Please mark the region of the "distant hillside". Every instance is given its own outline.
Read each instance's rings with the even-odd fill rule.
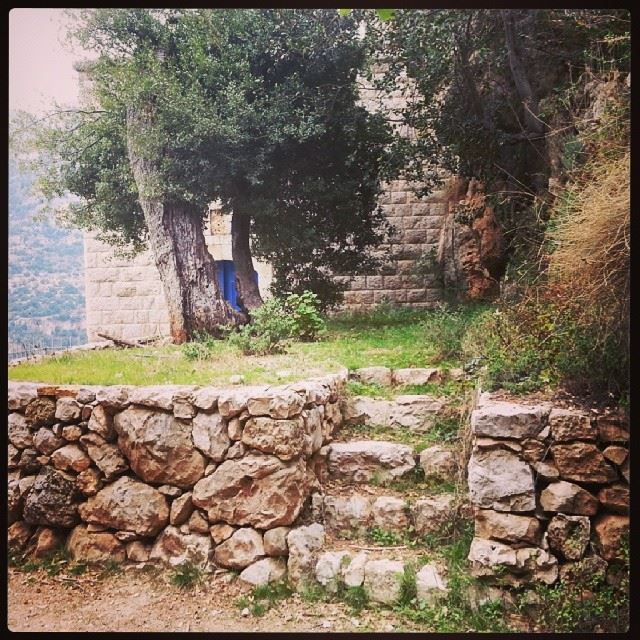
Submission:
[[[37,346],[46,347],[57,346],[86,343],[82,232],[62,229],[52,221],[43,222],[32,219],[38,208],[38,202],[30,195],[31,177],[21,173],[12,162],[9,168],[9,200],[8,331],[9,353]]]

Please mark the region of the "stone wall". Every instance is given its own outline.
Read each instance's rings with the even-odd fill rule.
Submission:
[[[475,507],[475,534],[469,554],[472,574],[487,582],[518,586],[532,582],[552,584],[558,579],[595,575],[606,576],[608,582],[613,583],[622,565],[629,528],[629,431],[624,419],[618,415],[592,414],[576,408],[560,408],[547,403],[533,404],[517,404],[497,400],[484,393],[471,417],[473,448],[468,467],[468,483],[471,500]]]
[[[295,384],[225,389],[188,386],[134,387],[129,386],[83,387],[10,382],[8,395],[9,545],[12,550],[41,557],[63,542],[77,560],[156,561],[174,565],[189,561],[209,571],[217,566],[245,571],[248,582],[264,574],[282,576],[286,568],[287,536],[317,482],[314,466],[322,448],[342,422],[338,399],[347,375],[336,374]]]

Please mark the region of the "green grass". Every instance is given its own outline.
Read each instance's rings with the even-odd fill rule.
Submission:
[[[395,368],[428,366],[433,364],[434,355],[441,352],[437,334],[426,329],[432,311],[384,310],[368,314],[345,314],[328,319],[326,336],[317,342],[294,342],[286,354],[263,356],[242,356],[240,351],[226,341],[216,341],[208,356],[192,359],[185,356],[184,347],[176,345],[126,349],[111,349],[63,354],[32,363],[23,363],[9,368],[9,379],[43,381],[54,384],[228,384],[230,375],[241,374],[248,384],[273,382],[277,372],[282,383],[339,370],[342,366],[350,369],[379,365]],[[460,362],[455,358],[440,362],[438,366],[459,366]],[[447,318],[440,313],[437,322],[445,322]]]
[[[350,394],[356,396],[365,396],[383,399],[390,399],[397,395],[432,395],[437,397],[445,396],[454,401],[462,399],[466,391],[473,388],[473,381],[466,380],[458,381],[449,380],[441,383],[437,382],[417,385],[384,386],[373,383],[365,383],[355,380],[349,380],[347,383],[347,389]]]
[[[237,608],[241,609],[248,608],[254,617],[260,617],[281,601],[289,598],[295,592],[286,581],[281,581],[264,585],[259,585],[253,588],[253,591],[247,596],[240,597],[235,603]]]
[[[170,579],[171,584],[183,589],[190,589],[196,586],[202,579],[202,570],[198,567],[189,562],[185,562],[177,567],[171,574]]]

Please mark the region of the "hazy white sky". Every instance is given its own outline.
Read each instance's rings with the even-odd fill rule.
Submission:
[[[53,98],[62,104],[74,105],[78,102],[77,74],[73,68],[73,62],[83,57],[81,52],[72,53],[64,42],[67,21],[61,9],[12,9],[9,14],[9,110],[22,109],[32,112],[41,112],[50,108]]]

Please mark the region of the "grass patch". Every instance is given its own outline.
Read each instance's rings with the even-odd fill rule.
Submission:
[[[254,617],[260,617],[281,601],[289,598],[295,592],[285,580],[279,582],[256,586],[249,596],[243,596],[236,601],[236,607],[240,609],[248,608]]]
[[[99,579],[104,579],[112,577],[121,574],[123,571],[121,564],[113,560],[107,560],[102,566],[100,572],[98,576]]]
[[[195,587],[202,579],[202,571],[199,567],[194,565],[190,562],[185,562],[178,566],[171,574],[170,579],[171,584],[183,589],[190,589]]]
[[[369,482],[373,485],[388,488],[399,492],[408,493],[418,491],[425,494],[440,493],[452,493],[456,491],[457,487],[455,481],[445,481],[434,477],[426,478],[423,469],[418,466],[400,478],[390,479],[383,477],[375,472]]]
[[[376,545],[385,546],[391,546],[398,545],[403,543],[403,537],[396,533],[378,527],[374,527],[367,530],[366,535],[367,541]]]

